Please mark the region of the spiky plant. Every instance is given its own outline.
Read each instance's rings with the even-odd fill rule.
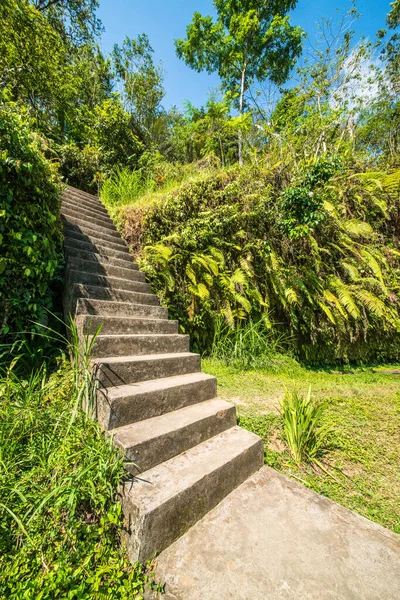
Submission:
[[[307,461],[311,462],[315,461],[326,443],[328,434],[331,428],[327,425],[322,425],[322,418],[325,408],[323,404],[319,404],[314,401],[311,395],[311,385],[306,396],[300,396],[296,390],[291,392],[287,391],[281,403],[281,412],[283,423],[284,434],[292,457],[298,466]]]

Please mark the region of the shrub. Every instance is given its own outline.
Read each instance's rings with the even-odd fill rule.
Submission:
[[[45,158],[43,142],[32,130],[27,112],[14,103],[2,102],[0,106],[0,336],[33,327],[29,321],[41,322],[44,318],[45,309],[52,308],[51,282],[59,275],[59,269],[62,262],[61,246],[62,240],[62,230],[59,216],[60,200],[60,185],[55,166]]]
[[[292,457],[299,467],[305,461],[311,462],[316,460],[324,445],[330,428],[321,424],[321,420],[324,410],[324,406],[315,402],[311,396],[311,385],[305,397],[298,395],[297,391],[290,392],[286,392],[285,396],[281,403],[281,411],[283,422],[284,434]]]

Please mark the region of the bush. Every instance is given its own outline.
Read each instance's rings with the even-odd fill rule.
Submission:
[[[139,138],[134,126],[132,117],[125,111],[119,98],[116,94],[111,98],[105,99],[91,111],[82,107],[77,123],[80,129],[74,131],[70,141],[57,147],[57,152],[60,162],[60,169],[65,179],[69,184],[92,193],[97,193],[103,182],[113,173],[114,169],[126,167],[134,169],[143,150],[143,145]]]
[[[60,203],[60,183],[55,166],[45,158],[43,142],[32,130],[27,111],[13,103],[3,102],[0,106],[0,337],[14,332],[33,328],[31,321],[41,322],[44,318],[45,310],[52,308],[52,297],[51,284],[59,274],[62,261],[61,245],[62,241],[62,229],[59,215]]]

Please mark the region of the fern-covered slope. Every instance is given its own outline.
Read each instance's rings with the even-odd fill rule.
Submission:
[[[119,210],[119,220],[125,237],[140,261],[154,289],[170,309],[172,316],[179,319],[183,330],[191,334],[195,348],[206,352],[210,347],[217,322],[222,317],[231,328],[244,320],[264,318],[267,326],[300,358],[309,362],[392,360],[400,358],[399,323],[399,267],[400,171],[389,174],[379,172],[357,173],[335,161],[322,159],[300,170],[290,183],[282,165],[266,165],[207,172],[196,180],[169,187],[165,193]]]

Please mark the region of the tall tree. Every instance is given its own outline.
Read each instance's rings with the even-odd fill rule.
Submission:
[[[140,34],[135,40],[126,36],[122,46],[114,45],[112,55],[117,76],[123,83],[124,89],[124,97],[127,109],[133,115],[143,132],[145,138],[149,136],[152,125],[160,113],[160,104],[165,93],[163,87],[163,76],[162,69],[154,64],[153,57],[153,51],[147,34]]]
[[[400,90],[400,35],[399,31],[400,25],[400,0],[396,0],[390,5],[391,9],[387,16],[386,21],[389,29],[394,32],[383,47],[382,54],[383,59],[387,61],[387,73],[390,79],[393,90],[398,94]],[[377,34],[380,39],[384,38],[386,34],[386,30],[380,30]]]
[[[246,91],[256,81],[262,81],[268,78],[278,85],[283,84],[301,52],[303,29],[291,25],[287,13],[296,6],[297,0],[213,0],[217,13],[216,21],[210,16],[202,16],[199,12],[194,13],[192,22],[187,28],[186,39],[179,39],[175,42],[177,55],[185,61],[189,66],[197,71],[217,72],[221,79],[224,89],[234,94],[237,99],[237,107],[241,117],[245,109]],[[243,134],[239,129],[239,163],[243,164]]]
[[[98,0],[25,0],[28,4],[32,4],[40,13],[44,15],[50,24],[65,40],[70,42],[74,47],[86,44],[99,35],[103,28],[101,22],[96,16],[96,11],[99,5]]]

